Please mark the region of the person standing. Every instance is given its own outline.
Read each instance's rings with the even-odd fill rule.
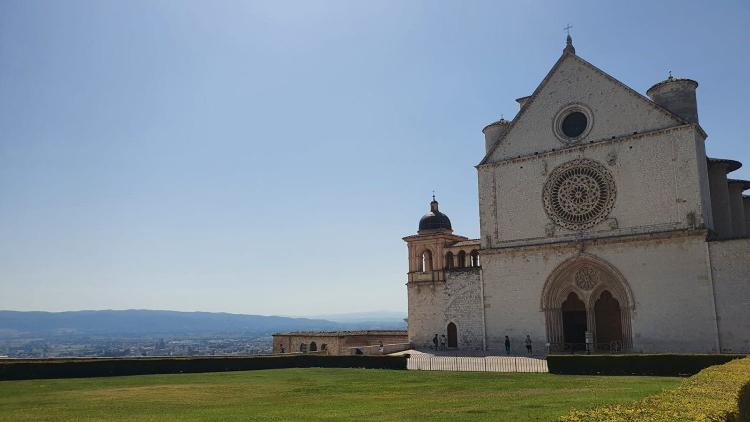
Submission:
[[[530,337],[531,336],[527,334],[525,341],[525,345],[527,350],[527,353],[530,357],[532,354],[532,341]]]
[[[434,345],[434,350],[437,351],[439,350],[438,346],[439,344],[438,336],[437,332],[434,336],[432,341]]]
[[[443,351],[447,351],[447,343],[446,336],[443,334],[440,339],[441,349]]]
[[[511,349],[511,345],[509,337],[506,334],[504,343],[507,356],[508,355],[510,355]]]
[[[285,353],[285,349],[283,344],[280,344],[280,353],[283,354]]]

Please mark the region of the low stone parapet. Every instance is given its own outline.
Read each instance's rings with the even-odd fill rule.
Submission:
[[[403,351],[408,350],[412,347],[410,343],[398,343],[396,344],[384,344],[383,346],[377,345],[365,346],[353,347],[349,348],[349,354],[354,355],[386,355]]]

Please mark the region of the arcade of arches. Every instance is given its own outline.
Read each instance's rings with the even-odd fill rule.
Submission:
[[[466,268],[476,268],[481,266],[480,263],[479,251],[475,249],[470,251],[468,255],[465,250],[461,250],[455,254],[450,251],[445,254],[444,269],[448,270]],[[420,258],[418,271],[423,273],[436,269],[433,260],[432,252],[428,249],[425,249]]]
[[[586,348],[587,334],[596,349],[610,351],[627,350],[631,345],[631,312],[633,308],[633,302],[629,287],[626,281],[614,267],[592,256],[583,255],[564,262],[550,275],[544,287],[541,306],[545,314],[547,337],[551,350],[582,350]]]

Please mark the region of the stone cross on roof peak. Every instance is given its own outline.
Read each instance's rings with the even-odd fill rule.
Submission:
[[[570,34],[570,30],[574,27],[568,23],[563,29],[565,30],[567,34],[566,41],[566,46],[564,50],[565,52],[569,52],[573,54],[575,54],[575,49],[573,46],[572,42],[572,38]]]

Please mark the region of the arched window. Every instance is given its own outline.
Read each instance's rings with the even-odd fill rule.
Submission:
[[[480,266],[479,259],[479,253],[477,250],[473,250],[470,254],[470,259],[471,267],[478,267]]]
[[[466,267],[466,254],[464,251],[460,251],[458,254],[458,262],[457,266],[458,268],[462,268]]]
[[[325,343],[324,342],[321,346],[320,350],[322,351],[326,351],[327,349],[327,344]]]
[[[433,266],[432,263],[432,255],[430,250],[425,250],[422,255],[421,262],[421,269],[420,267],[421,272],[425,272],[432,271]]]
[[[317,351],[317,345],[314,341],[310,343],[309,350],[312,352]]]
[[[454,257],[452,252],[447,252],[445,260],[446,258],[445,268],[448,269],[452,269],[454,266]]]
[[[301,343],[299,347],[299,351],[302,353],[306,353],[307,351],[307,345],[305,343]]]

